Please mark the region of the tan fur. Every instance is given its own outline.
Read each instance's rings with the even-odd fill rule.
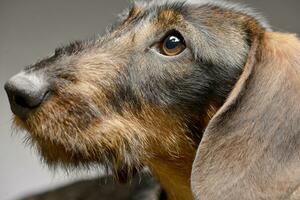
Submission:
[[[179,13],[173,10],[165,10],[160,13],[159,14],[157,20],[157,25],[164,27],[168,27],[172,25],[175,25],[182,22],[183,20],[183,16]]]
[[[43,114],[46,118],[39,114],[34,120],[34,124],[30,123],[25,125],[30,134],[33,139],[33,143],[37,143],[41,153],[49,164],[63,163],[67,166],[71,164],[79,165],[87,163],[92,163],[98,160],[107,154],[108,158],[113,151],[117,158],[111,164],[115,170],[123,167],[126,163],[130,174],[131,167],[138,168],[144,165],[148,165],[161,182],[171,199],[191,199],[192,195],[189,185],[191,168],[196,149],[196,143],[186,136],[186,128],[181,124],[181,120],[179,116],[174,115],[169,111],[163,111],[152,106],[145,106],[144,111],[137,116],[128,112],[122,116],[107,113],[107,116],[100,121],[96,121],[90,124],[84,131],[84,133],[76,132],[72,135],[67,134],[58,128],[62,125],[56,125],[52,126],[47,124],[47,118],[49,118],[51,112],[48,108],[47,115]],[[71,129],[78,126],[78,122],[69,117],[57,116],[56,119],[62,119],[56,123],[63,123],[64,130],[68,127]],[[205,123],[209,121],[210,116],[215,112],[215,108],[211,107],[208,112],[207,118],[204,122],[199,118],[199,123]],[[133,161],[131,154],[136,156]],[[46,135],[40,137],[41,132]],[[79,150],[74,153],[74,149]],[[118,171],[113,171],[117,175]],[[47,134],[47,132],[56,134]],[[43,126],[39,125],[43,122]],[[109,159],[105,162],[110,162]]]

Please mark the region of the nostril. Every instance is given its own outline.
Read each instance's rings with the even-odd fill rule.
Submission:
[[[20,95],[17,95],[12,98],[14,98],[14,102],[19,105],[26,108],[26,107],[30,107],[24,98]]]
[[[14,93],[13,100],[15,104],[21,107],[31,109],[39,107],[41,103],[42,103],[49,92],[46,90],[42,89],[42,90],[31,92],[33,91],[17,91]]]
[[[17,94],[12,98],[14,98],[14,102],[18,105],[22,107],[32,109],[38,107],[41,103],[43,99],[43,98],[27,96],[23,96],[19,94]]]

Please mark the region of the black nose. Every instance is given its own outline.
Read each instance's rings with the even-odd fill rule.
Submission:
[[[5,89],[7,93],[9,100],[12,112],[16,115],[22,118],[26,118],[30,112],[34,110],[39,107],[49,94],[49,89],[48,85],[44,81],[39,78],[35,76],[29,75],[22,73],[11,78],[5,85]]]

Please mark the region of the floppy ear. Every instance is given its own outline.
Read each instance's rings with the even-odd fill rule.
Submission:
[[[300,42],[294,35],[270,32],[265,32],[260,40],[253,43],[246,66],[239,80],[225,103],[209,123],[199,147],[193,166],[191,178],[192,189],[196,200],[245,200],[262,199],[266,200],[289,199],[300,199]]]

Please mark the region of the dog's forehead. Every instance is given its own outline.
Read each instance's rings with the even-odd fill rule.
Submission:
[[[147,10],[147,12],[149,12],[153,15],[157,14],[157,10],[161,11],[162,10],[168,10],[172,9],[180,13],[185,12],[183,11],[188,10],[191,8],[197,9],[198,8],[203,8],[207,7],[208,8],[217,7],[223,10],[229,11],[241,14],[242,15],[248,16],[254,19],[255,20],[263,27],[267,30],[271,31],[271,28],[267,20],[254,10],[238,3],[234,3],[221,0],[158,0],[153,0],[149,1],[141,0],[137,0],[133,2],[134,8],[138,8],[142,10]]]

